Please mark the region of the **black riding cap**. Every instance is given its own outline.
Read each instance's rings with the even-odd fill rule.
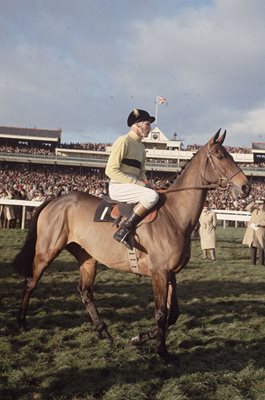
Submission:
[[[149,113],[143,110],[135,108],[129,115],[127,121],[128,126],[130,127],[134,124],[138,122],[146,121],[150,121],[150,123],[153,123],[155,121],[155,117],[150,115]]]

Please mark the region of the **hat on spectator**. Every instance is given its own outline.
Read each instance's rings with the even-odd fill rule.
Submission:
[[[134,108],[132,112],[129,115],[127,121],[128,126],[130,127],[137,122],[148,121],[151,123],[152,123],[155,121],[155,117],[150,115],[148,112],[140,109]]]
[[[257,204],[264,204],[265,203],[265,199],[263,198],[259,198],[261,199],[258,199],[254,202]]]

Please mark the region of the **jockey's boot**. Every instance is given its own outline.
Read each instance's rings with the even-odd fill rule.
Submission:
[[[202,250],[202,259],[207,259],[207,250]]]
[[[257,249],[256,247],[250,247],[250,251],[251,263],[252,265],[256,265],[256,261]]]
[[[215,251],[215,249],[211,249],[209,250],[210,254],[210,259],[214,261],[216,260]]]
[[[127,239],[129,234],[143,218],[145,215],[147,211],[147,209],[140,204],[137,204],[134,208],[131,215],[123,222],[117,231],[114,235],[113,238],[119,242],[124,244],[128,249],[132,250],[132,246],[131,245]]]
[[[264,250],[263,249],[259,249],[259,261],[260,265],[265,265],[264,262]]]

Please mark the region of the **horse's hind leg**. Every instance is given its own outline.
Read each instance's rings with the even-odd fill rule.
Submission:
[[[35,255],[33,263],[33,268],[32,277],[25,277],[25,284],[20,307],[18,313],[17,318],[19,330],[23,330],[26,329],[26,317],[30,298],[33,292],[36,287],[38,282],[42,275],[44,270],[46,269],[51,262],[57,255],[50,256],[52,255],[48,253],[44,253]]]
[[[103,320],[101,319],[94,301],[93,294],[93,284],[95,279],[96,273],[96,268],[97,260],[91,258],[86,261],[80,266],[80,275],[79,290],[81,297],[81,299],[90,315],[93,322],[98,332],[100,338],[105,339],[112,339]]]
[[[80,267],[80,279],[78,289],[80,293],[81,299],[84,304],[86,309],[90,316],[98,332],[100,338],[107,339],[111,340],[112,338],[108,331],[106,326],[104,322],[101,318],[98,311],[94,301],[93,290],[93,286],[95,279],[97,270],[96,272],[97,261],[93,258],[83,249],[79,245],[75,243],[71,243],[67,245],[67,249],[70,253],[74,255],[78,262]]]

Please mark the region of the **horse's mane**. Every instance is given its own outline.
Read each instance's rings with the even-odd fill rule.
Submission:
[[[180,173],[176,173],[173,177],[173,182],[169,187],[168,189],[178,186],[180,181],[181,181],[183,177],[186,173],[191,163],[194,159],[196,156],[200,151],[203,146],[195,153],[194,152],[192,156],[189,160],[188,159],[182,167],[181,165],[181,171]]]

